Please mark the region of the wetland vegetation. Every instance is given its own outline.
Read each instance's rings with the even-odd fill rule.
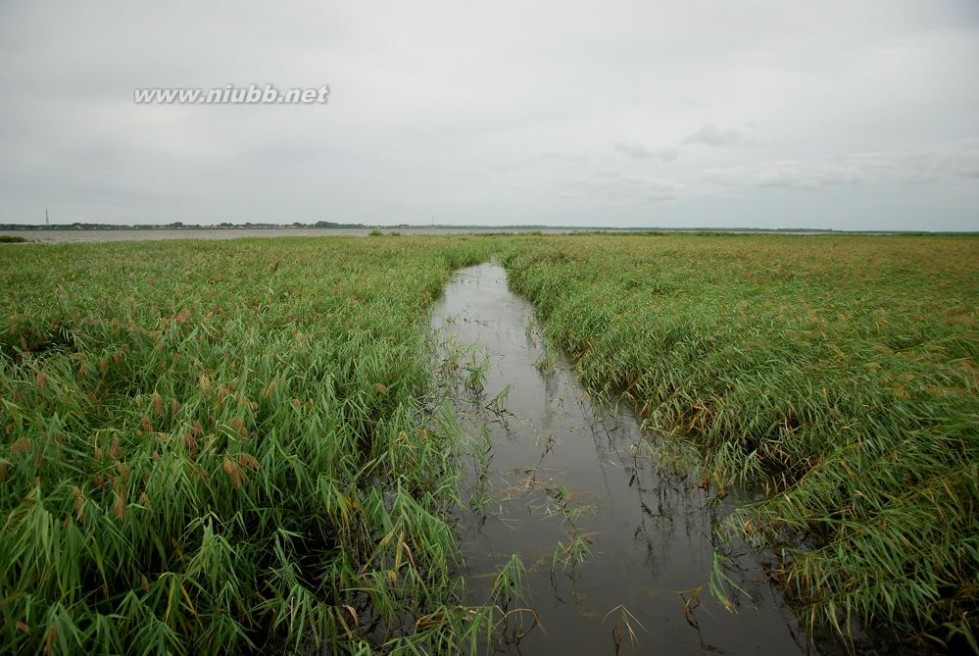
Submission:
[[[779,558],[775,573],[810,624],[828,624],[847,634],[853,621],[884,625],[927,640],[964,642],[976,651],[976,606],[979,594],[979,246],[976,238],[908,237],[749,237],[732,235],[646,238],[556,238],[515,251],[507,261],[512,288],[532,301],[550,339],[571,355],[585,384],[594,390],[625,395],[648,425],[669,431],[674,447],[699,464],[704,485],[761,487],[766,499],[739,509],[725,527],[775,548]]]
[[[657,457],[695,471],[695,480],[718,498],[736,487],[761,491],[761,500],[741,506],[722,523],[729,539],[748,537],[772,555],[772,574],[807,623],[847,634],[861,626],[880,627],[925,644],[977,647],[975,614],[979,592],[979,239],[971,237],[700,235],[696,234],[333,238],[22,246],[0,250],[0,517],[0,576],[3,650],[12,653],[182,653],[300,651],[328,643],[338,653],[476,653],[512,615],[524,569],[516,559],[501,567],[482,603],[466,603],[453,511],[461,505],[458,464],[464,443],[435,371],[428,318],[453,270],[497,258],[508,270],[511,289],[533,302],[549,348],[564,350],[592,395],[626,399],[646,426]],[[712,588],[719,597],[736,595],[719,569]]]

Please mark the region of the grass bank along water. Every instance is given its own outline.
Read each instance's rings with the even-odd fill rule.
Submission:
[[[28,246],[0,251],[0,522],[0,651],[7,653],[240,653],[290,649],[328,641],[360,654],[373,649],[454,653],[467,614],[456,605],[455,540],[445,519],[455,500],[454,440],[429,422],[426,395],[432,388],[426,345],[427,313],[453,269],[487,258],[483,241],[462,239],[326,239]]]
[[[513,289],[532,300],[549,336],[571,355],[584,382],[593,390],[623,393],[652,425],[670,429],[675,446],[697,455],[705,479],[722,489],[743,483],[765,489],[766,499],[744,507],[727,523],[728,529],[775,546],[782,559],[777,572],[788,593],[807,607],[807,620],[846,631],[853,620],[888,626],[923,640],[976,645],[979,586],[979,310],[979,240],[974,238],[884,237],[661,236],[645,237],[570,236],[526,241],[506,261]]]
[[[497,265],[485,264],[458,271],[433,315],[434,328],[449,347],[442,367],[455,384],[455,413],[470,439],[471,458],[465,466],[461,494],[470,507],[460,513],[459,535],[466,566],[467,600],[472,605],[496,603],[502,611],[489,653],[533,654],[698,653],[810,654],[807,636],[771,589],[753,555],[742,548],[735,577],[742,588],[753,593],[734,615],[707,591],[714,558],[714,525],[737,504],[737,494],[720,500],[695,485],[696,481],[658,469],[632,415],[594,406],[578,384],[568,360],[543,344],[533,326],[533,306],[508,291],[505,272]]]

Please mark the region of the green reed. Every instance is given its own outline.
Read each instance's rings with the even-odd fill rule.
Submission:
[[[752,486],[767,491],[765,500],[741,509],[726,522],[726,530],[748,536],[781,554],[777,576],[811,623],[834,626],[846,635],[856,620],[940,643],[963,641],[976,650],[976,612],[979,599],[979,314],[979,240],[972,237],[827,237],[650,235],[641,237],[577,236],[526,239],[505,257],[513,289],[533,301],[548,338],[571,355],[584,382],[598,393],[625,395],[649,427],[667,431],[678,452],[696,453],[694,465],[722,492],[727,485]]]
[[[979,432],[979,241],[973,238],[722,236],[503,236],[343,239],[17,246],[0,251],[0,576],[3,650],[12,653],[177,653],[301,651],[326,643],[337,653],[472,653],[518,637],[537,624],[532,610],[512,607],[522,576],[519,561],[510,562],[485,606],[461,606],[458,554],[449,518],[458,501],[459,461],[469,440],[444,408],[435,368],[458,368],[475,392],[486,372],[460,352],[439,364],[431,356],[427,316],[453,269],[497,256],[507,265],[513,288],[534,302],[549,343],[566,350],[593,393],[629,400],[648,427],[667,432],[665,453],[699,469],[705,485],[757,487],[767,495],[728,519],[725,530],[747,536],[780,556],[775,574],[812,624],[835,626],[844,635],[856,621],[977,651],[975,614],[979,592]],[[587,556],[587,541],[567,552]],[[720,576],[710,587],[732,591]]]
[[[426,337],[427,313],[453,269],[488,257],[483,241],[378,239],[187,242],[21,247],[0,253],[0,424],[2,644],[6,653],[192,653],[288,651],[326,644],[351,653],[415,653],[490,638],[493,608],[458,609],[458,555],[447,512],[457,503],[455,453],[458,437],[432,418],[433,381]]]

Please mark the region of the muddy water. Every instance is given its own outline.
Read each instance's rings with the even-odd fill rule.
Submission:
[[[732,615],[710,596],[707,585],[712,563],[712,528],[737,500],[718,500],[676,474],[660,473],[641,441],[636,421],[625,411],[617,413],[593,406],[576,381],[570,364],[561,356],[547,355],[533,324],[533,307],[508,291],[504,269],[486,264],[460,271],[448,287],[433,320],[435,330],[470,353],[458,362],[455,410],[473,440],[473,454],[466,465],[464,490],[472,508],[460,514],[459,529],[467,565],[469,603],[486,603],[496,574],[517,553],[525,566],[525,600],[510,607],[532,607],[540,623],[536,628],[528,613],[513,614],[497,653],[534,655],[567,654],[663,653],[786,654],[815,653],[793,617],[766,582],[754,555],[741,549],[734,577],[750,595]]]

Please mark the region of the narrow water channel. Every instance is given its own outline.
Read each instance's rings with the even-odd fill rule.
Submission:
[[[744,552],[736,561],[741,571],[738,582],[750,595],[733,614],[711,597],[707,585],[713,561],[712,528],[733,506],[735,499],[717,500],[679,475],[657,472],[656,464],[646,454],[635,419],[625,411],[615,413],[593,405],[576,380],[571,366],[563,356],[545,352],[534,323],[532,305],[508,291],[505,271],[495,264],[485,264],[457,272],[432,320],[435,333],[471,353],[463,358],[454,411],[474,441],[474,453],[464,472],[464,492],[472,508],[460,514],[458,529],[466,562],[469,603],[485,603],[497,572],[517,553],[526,569],[523,606],[532,608],[540,623],[536,628],[521,615],[523,638],[503,642],[496,653],[533,655],[554,654],[816,654],[791,614],[768,585],[753,554]]]

